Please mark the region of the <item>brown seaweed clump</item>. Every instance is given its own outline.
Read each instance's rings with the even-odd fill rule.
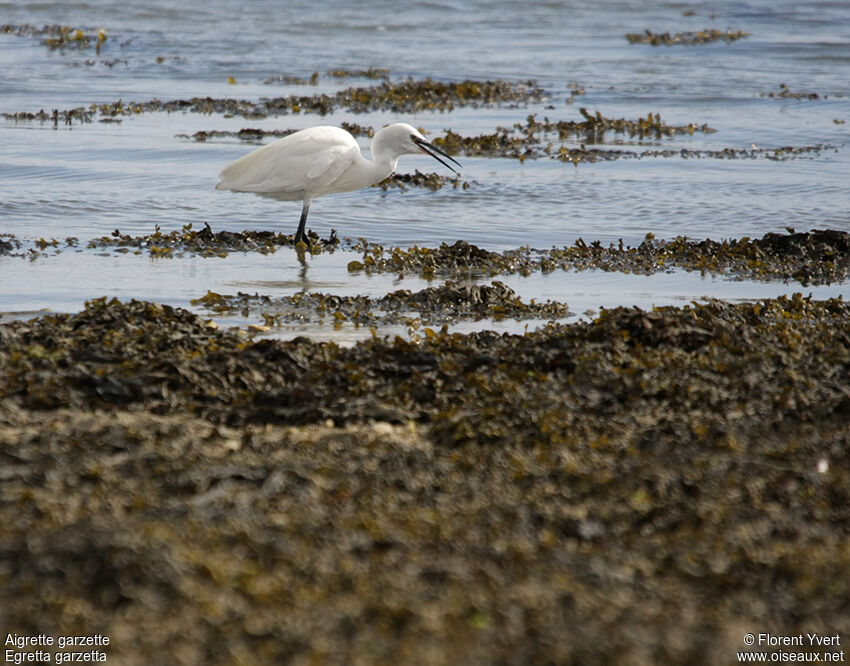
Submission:
[[[78,237],[65,237],[64,244],[58,239],[54,238],[46,239],[41,237],[32,241],[32,246],[25,249],[25,243],[12,234],[0,234],[0,256],[7,256],[30,259],[31,261],[49,254],[61,254],[64,249],[78,247],[79,241]]]
[[[436,393],[423,403],[417,386],[435,379],[448,390],[450,378],[443,375],[467,354],[516,351],[515,363],[502,369],[509,376],[523,377],[526,369],[535,369],[533,386],[545,388],[541,373],[554,355],[573,368],[582,339],[598,340],[625,353],[668,345],[690,351],[721,343],[728,353],[738,348],[746,334],[732,334],[739,324],[749,331],[753,321],[770,323],[764,335],[789,337],[799,346],[805,328],[806,348],[822,336],[841,335],[848,306],[838,299],[820,303],[798,297],[736,307],[714,302],[682,309],[662,308],[650,313],[626,309],[606,310],[594,323],[550,328],[523,336],[495,336],[486,332],[467,336],[436,334],[427,338],[424,347],[404,341],[387,342],[376,339],[347,350],[329,343],[285,342],[266,340],[248,344],[241,336],[221,332],[187,311],[143,302],[94,301],[78,315],[58,315],[4,325],[1,363],[7,383],[0,391],[0,398],[30,409],[114,405],[143,407],[157,411],[183,410],[225,423],[244,423],[268,418],[278,407],[252,398],[253,393],[299,391],[312,387],[296,403],[282,401],[279,416],[287,423],[303,423],[332,418],[338,422],[359,419],[356,394],[369,401],[379,400],[418,420],[449,420],[456,397],[450,392],[435,403]],[[417,293],[395,292],[386,298],[397,303],[435,309],[445,308],[450,300],[490,309],[492,304],[514,300],[506,286],[460,285],[432,288]],[[374,353],[379,364],[387,346],[402,350],[383,379],[365,372]],[[799,359],[800,363],[833,363],[832,352],[824,351],[818,359]],[[469,378],[463,373],[452,380],[458,389]],[[499,356],[486,362],[487,367],[508,360]],[[238,364],[221,356],[237,352]],[[412,370],[418,367],[417,382],[409,383]],[[400,393],[394,375],[407,387]],[[785,403],[789,397],[777,393],[776,400]],[[572,343],[553,343],[553,339],[570,339]],[[839,390],[827,382],[823,391]]]
[[[355,112],[368,112],[378,110],[386,110],[398,113],[408,113],[427,110],[450,111],[457,106],[470,106],[474,108],[485,106],[521,105],[543,101],[545,92],[532,80],[516,82],[500,81],[481,81],[467,80],[460,82],[438,82],[429,77],[423,80],[408,79],[400,82],[387,82],[368,88],[349,88],[336,93],[336,99],[340,105]]]
[[[491,134],[466,137],[447,129],[444,136],[435,139],[434,143],[450,154],[462,153],[472,156],[507,157],[516,159],[537,158],[549,155],[557,157],[564,153],[554,149],[551,138],[563,141],[572,138],[594,143],[601,142],[605,134],[627,134],[630,138],[647,139],[658,139],[697,132],[712,133],[716,131],[705,124],[699,125],[692,123],[682,126],[670,125],[662,121],[660,114],[647,113],[647,117],[635,120],[606,118],[597,110],[594,115],[581,107],[582,121],[551,121],[547,118],[539,121],[535,114],[528,115],[525,123],[516,123],[510,128],[499,127]],[[633,151],[587,150],[583,144],[581,150],[587,157],[580,161],[597,161],[610,154],[609,160],[624,156],[640,156]],[[678,150],[670,154],[678,154]]]
[[[718,302],[675,308],[606,310],[594,321],[518,335],[437,333],[418,342],[372,339],[348,349],[307,339],[250,341],[219,330],[186,311],[142,302],[93,301],[82,312],[0,325],[0,602],[6,631],[23,635],[80,633],[109,635],[108,659],[125,664],[339,663],[412,664],[476,663],[728,664],[749,631],[834,633],[850,623],[850,306],[839,299],[819,302],[798,296],[741,304]]]
[[[175,135],[176,138],[191,139],[197,142],[204,142],[210,139],[235,138],[241,141],[256,142],[268,137],[281,138],[295,132],[293,129],[273,130],[254,128],[244,128],[238,131],[222,130],[203,130],[195,132],[191,136],[183,133]],[[371,137],[375,135],[372,127],[364,126],[354,123],[341,122],[340,126],[354,136],[362,136]]]
[[[71,47],[81,50],[94,47],[97,53],[100,53],[102,45],[107,39],[107,32],[102,28],[94,30],[90,29],[86,30],[55,24],[46,25],[39,27],[25,23],[21,25],[0,24],[0,33],[11,34],[19,36],[35,36],[44,38],[42,42],[51,49],[57,49],[62,50]]]
[[[772,91],[768,93],[761,93],[760,97],[765,97],[785,99],[803,99],[814,100],[821,99],[821,97],[818,93],[812,92],[794,92],[789,89],[785,83],[780,83],[778,92]],[[829,95],[824,95],[822,99],[827,99]]]
[[[281,138],[295,132],[295,130],[288,129],[282,130],[270,130],[254,128],[244,128],[238,131],[222,130],[201,130],[194,133],[191,136],[183,133],[175,135],[176,138],[187,139],[191,139],[197,142],[205,142],[210,139],[215,140],[225,138],[235,138],[241,141],[252,142],[258,142],[267,137]]]
[[[358,69],[352,70],[341,68],[332,69],[327,71],[327,75],[336,79],[350,78],[373,79],[382,79],[389,80],[389,70],[384,68],[379,68],[371,67],[367,69]],[[319,77],[319,72],[314,72],[307,78],[284,74],[267,79],[264,83],[269,84],[304,85],[314,85],[318,83]]]
[[[206,114],[219,114],[256,119],[288,114],[311,113],[326,115],[340,108],[359,113],[378,111],[391,111],[395,113],[411,113],[429,110],[445,112],[461,106],[481,107],[494,106],[518,106],[539,102],[545,98],[545,92],[532,81],[485,81],[439,82],[429,78],[421,80],[408,79],[400,82],[386,81],[378,85],[366,87],[349,87],[333,94],[291,95],[285,97],[265,98],[256,101],[227,98],[197,97],[163,102],[157,98],[143,102],[117,100],[113,103],[93,104],[89,106],[53,112],[61,118],[71,118],[91,123],[96,115],[109,119],[151,112],[190,112]],[[34,120],[45,121],[53,118],[43,110],[37,113],[27,112],[3,113],[5,119],[20,121]]]
[[[193,230],[193,226],[190,222],[179,230],[163,233],[157,224],[153,234],[135,237],[128,234],[122,234],[117,228],[112,234],[89,241],[88,248],[113,248],[118,252],[134,252],[138,254],[146,250],[154,258],[166,258],[187,253],[208,257],[216,256],[223,257],[232,251],[257,252],[264,254],[274,253],[280,246],[295,246],[294,235],[268,231],[249,231],[237,232],[225,231],[213,232],[208,223],[199,231]],[[308,232],[308,245],[311,251],[320,252],[326,250],[331,251],[340,244],[333,228],[328,239],[322,239],[313,231]]]
[[[443,136],[435,138],[434,143],[450,154],[518,159],[522,161],[547,157],[575,164],[623,159],[666,158],[699,159],[703,158],[724,159],[753,159],[762,158],[780,161],[802,158],[811,158],[827,150],[837,149],[834,145],[822,144],[804,146],[729,148],[717,149],[690,149],[656,148],[640,150],[599,147],[593,144],[604,144],[610,135],[622,134],[637,142],[654,141],[700,132],[706,134],[717,131],[705,124],[670,125],[662,120],[660,114],[648,113],[646,119],[606,118],[598,110],[593,114],[581,107],[580,112],[585,120],[552,121],[544,117],[541,122],[534,114],[528,116],[525,123],[515,123],[511,128],[497,127],[493,133],[466,137],[447,129]],[[566,145],[568,141],[581,141],[579,146]]]
[[[21,243],[19,239],[12,234],[0,233],[0,256],[7,255],[15,255],[21,247]]]
[[[379,79],[389,79],[389,70],[385,68],[370,67],[367,69],[358,69],[352,70],[339,68],[328,70],[327,74],[334,78],[356,78]]]
[[[463,283],[448,280],[446,284],[417,291],[397,290],[377,299],[362,295],[342,296],[317,292],[300,292],[293,295],[276,299],[265,295],[241,293],[230,295],[212,292],[192,301],[192,305],[201,306],[216,314],[239,312],[246,316],[253,312],[259,312],[267,324],[311,321],[320,324],[329,321],[336,326],[348,321],[357,326],[374,326],[394,324],[441,326],[464,320],[479,321],[483,319],[501,320],[507,318],[518,320],[537,319],[563,319],[570,314],[567,304],[553,301],[526,303],[508,286],[498,280],[489,284]]]
[[[526,247],[498,252],[490,251],[460,240],[434,248],[416,246],[387,248],[364,240],[343,239],[347,247],[360,255],[348,263],[348,271],[370,274],[394,273],[400,276],[414,274],[424,278],[475,279],[506,274],[530,275],[535,272],[598,270],[645,274],[682,269],[709,275],[723,275],[737,280],[794,281],[804,286],[838,283],[850,279],[850,233],[838,230],[815,230],[800,233],[790,229],[788,234],[768,233],[760,238],[694,240],[682,236],[669,240],[656,239],[651,233],[637,246],[625,245],[622,240],[605,246],[599,241],[586,242],[580,237],[571,245],[542,250]],[[189,224],[178,231],[163,232],[157,227],[153,234],[134,236],[115,230],[112,235],[89,240],[87,247],[91,249],[108,249],[121,253],[148,253],[156,259],[192,254],[208,257],[226,256],[230,251],[273,253],[280,247],[293,246],[294,235],[271,231],[213,232],[208,224],[198,232]],[[0,236],[0,254],[33,259],[62,251],[58,239],[39,239],[25,251],[19,239]],[[391,187],[454,185],[466,189],[469,184],[458,179],[441,180],[438,174],[417,174],[410,176],[398,176],[381,184],[384,189]],[[327,240],[309,231],[309,252],[314,255],[339,248],[341,242],[333,228]],[[65,238],[65,247],[77,247],[78,238]]]
[[[296,76],[284,74],[269,78],[263,82],[267,85],[274,84],[297,85],[317,85],[319,77],[319,72],[314,72],[306,79]]]
[[[59,111],[57,108],[49,112],[42,109],[37,112],[22,112],[2,113],[2,117],[7,120],[18,121],[27,121],[52,122],[54,127],[58,127],[60,122],[65,125],[72,125],[74,121],[82,123],[93,122],[95,112],[91,108],[81,107],[74,107],[76,108]]]
[[[652,46],[693,45],[702,45],[722,40],[728,44],[751,35],[741,30],[726,29],[728,30],[709,29],[692,32],[685,32],[672,34],[668,32],[662,33],[656,33],[647,29],[644,33],[629,33],[625,36],[631,44],[647,44]]]
[[[715,275],[725,275],[738,279],[797,281],[804,286],[840,282],[850,278],[850,233],[838,230],[814,230],[805,233],[789,230],[787,234],[769,233],[758,239],[749,238],[695,241],[682,236],[671,240],[658,240],[651,233],[636,247],[626,245],[622,242],[605,246],[599,241],[587,243],[579,237],[572,246],[539,250],[527,247],[496,253],[459,240],[452,245],[444,243],[438,248],[386,248],[360,240],[353,248],[362,253],[362,260],[349,262],[349,270],[370,273],[392,272],[402,274],[414,272],[424,276],[443,275],[491,276],[505,273],[527,275],[536,271],[549,272],[555,270],[599,270],[646,274],[681,269]]]
[[[441,189],[445,186],[451,185],[455,189],[461,189],[465,190],[470,188],[470,181],[462,181],[459,174],[452,177],[432,172],[428,173],[421,173],[418,169],[412,174],[398,174],[394,173],[376,185],[385,191],[392,188],[396,188],[404,191],[411,187],[419,187],[434,191]]]

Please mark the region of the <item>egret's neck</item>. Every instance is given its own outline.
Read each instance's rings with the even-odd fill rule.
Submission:
[[[379,181],[391,175],[396,170],[400,152],[393,146],[384,133],[384,130],[380,130],[374,137],[371,143],[371,153],[373,166],[375,173],[380,175]]]
[[[386,159],[368,159],[359,154],[356,159],[357,163],[356,169],[352,170],[350,176],[350,181],[345,186],[345,190],[352,190],[375,185],[383,180],[393,173],[396,167],[397,159],[391,161]]]
[[[378,182],[388,177],[396,171],[399,156],[393,155],[387,151],[376,151],[373,143],[371,152],[372,159],[370,163],[372,169]]]

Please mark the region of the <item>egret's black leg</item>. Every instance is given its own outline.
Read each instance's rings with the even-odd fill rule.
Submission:
[[[296,244],[302,241],[306,242],[306,232],[305,234],[306,220],[308,215],[310,203],[308,201],[303,204],[302,212],[299,224],[298,229],[295,236],[295,244]]]

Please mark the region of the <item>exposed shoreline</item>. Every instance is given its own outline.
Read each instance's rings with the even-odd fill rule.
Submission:
[[[814,302],[797,295],[753,304],[710,303],[682,308],[605,310],[595,322],[549,327],[525,335],[435,334],[414,342],[376,338],[347,349],[306,339],[249,341],[211,327],[193,313],[154,304],[97,301],[77,315],[55,315],[0,326],[2,487],[3,605],[15,620],[9,631],[46,633],[66,626],[113,636],[108,655],[120,663],[231,663],[238,654],[262,654],[268,659],[426,663],[539,660],[616,663],[629,653],[633,663],[726,663],[747,631],[793,632],[846,625],[850,575],[844,535],[850,503],[850,306],[840,300]]]

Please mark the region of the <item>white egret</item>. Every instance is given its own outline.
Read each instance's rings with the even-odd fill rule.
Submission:
[[[274,141],[233,162],[222,171],[216,189],[249,192],[283,201],[303,201],[303,207],[294,243],[306,240],[305,227],[311,201],[318,196],[334,193],[351,191],[376,184],[394,173],[400,155],[423,152],[430,155],[457,174],[454,168],[438,156],[439,154],[461,167],[457,161],[427,141],[423,135],[408,123],[396,123],[379,130],[371,141],[372,161],[364,158],[354,137],[344,129],[332,126],[318,126],[302,130]]]

